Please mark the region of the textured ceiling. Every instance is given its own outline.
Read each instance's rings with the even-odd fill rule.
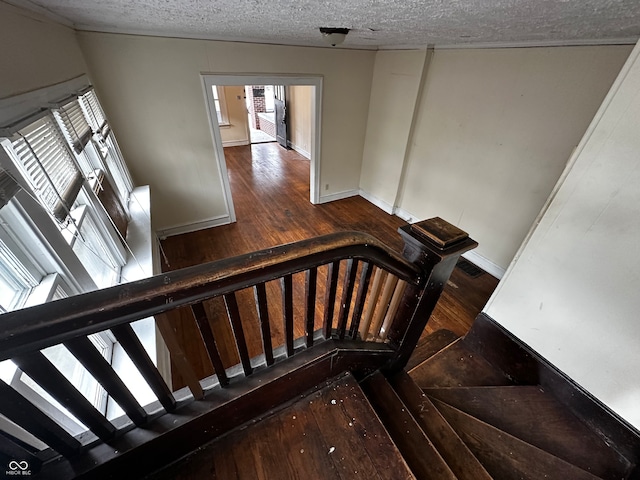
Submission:
[[[348,0],[40,0],[7,0],[11,3],[45,13],[80,30],[85,30],[294,45],[325,46],[318,31],[319,26],[352,28],[343,47],[360,48],[399,48],[431,45],[444,46],[463,44],[555,44],[606,43],[637,40],[640,35],[640,0]]]

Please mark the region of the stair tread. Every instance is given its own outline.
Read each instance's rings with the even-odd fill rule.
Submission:
[[[423,390],[429,395],[516,437],[605,479],[617,479],[625,477],[629,472],[631,466],[629,462],[612,449],[599,437],[551,395],[546,393],[538,386],[514,386],[500,387],[486,386],[488,387],[430,388]]]
[[[457,432],[489,472],[496,478],[518,478],[536,480],[554,480],[594,480],[598,477],[537,447],[515,437],[464,412],[441,401],[434,398],[433,403]]]
[[[436,354],[408,372],[408,373],[421,388],[436,387],[480,386],[487,385],[498,386],[511,384],[509,379],[482,357],[466,347],[460,338]]]
[[[415,382],[404,371],[391,378],[392,385],[411,413],[458,479],[463,480],[492,480],[490,475],[429,399]]]
[[[343,480],[359,478],[373,480],[416,479],[377,416],[355,379],[348,373],[318,391],[309,394],[271,415],[247,424],[216,440],[147,479],[203,480],[222,479],[253,480],[315,478]]]
[[[440,329],[421,339],[411,356],[405,368],[406,372],[410,370],[437,353],[460,337],[448,329]]]
[[[430,440],[410,413],[408,409],[382,374],[376,373],[362,382],[362,387],[371,403],[414,474],[420,479],[431,480],[455,480],[456,477]]]

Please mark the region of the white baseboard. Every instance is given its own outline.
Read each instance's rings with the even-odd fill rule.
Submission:
[[[359,195],[371,203],[384,211],[389,214],[393,214],[394,209],[392,205],[383,200],[382,200],[375,196],[370,194],[364,190],[360,189],[359,191]]]
[[[221,216],[202,221],[179,225],[162,229],[158,229],[156,232],[159,238],[163,239],[167,237],[196,231],[217,226],[226,225],[231,223],[229,215],[221,215]]]
[[[250,144],[249,140],[237,140],[233,141],[223,141],[222,143],[223,147],[224,147],[245,146]]]
[[[350,190],[336,193],[327,195],[321,195],[319,199],[318,204],[326,203],[351,197],[359,195],[359,190]]]
[[[306,158],[309,159],[311,158],[311,154],[309,152],[302,148],[290,142],[289,141],[289,146],[294,150]]]
[[[461,255],[465,258],[474,264],[499,280],[504,276],[506,269],[499,266],[491,261],[480,255],[474,251],[469,251]]]
[[[421,220],[421,219],[414,215],[398,207],[394,207],[393,214],[404,220],[409,223],[413,223]]]

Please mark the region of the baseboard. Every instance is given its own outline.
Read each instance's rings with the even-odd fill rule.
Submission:
[[[371,203],[384,211],[389,214],[393,214],[394,210],[393,206],[385,201],[361,189],[359,191],[359,195]]]
[[[223,141],[222,143],[223,147],[245,146],[250,144],[250,140],[236,140],[234,141]]]
[[[532,349],[483,312],[476,318],[470,332],[463,338],[465,344],[507,375],[515,384],[532,385],[539,385],[570,409],[580,419],[636,466],[640,460],[640,432]]]
[[[163,239],[170,236],[188,233],[208,228],[224,225],[231,223],[229,215],[223,215],[206,220],[184,224],[157,230],[157,234],[159,238]]]
[[[289,141],[287,142],[289,147],[303,156],[308,159],[311,159],[311,155],[309,152],[302,148],[296,145]]]
[[[321,195],[319,199],[318,204],[326,203],[351,197],[359,195],[359,190],[350,190],[331,194],[325,195]]]
[[[414,223],[423,219],[420,218],[404,210],[399,207],[395,207],[393,210],[393,214],[404,220],[409,223]]]
[[[506,270],[487,259],[479,254],[475,251],[467,251],[462,256],[480,268],[494,277],[500,280],[504,275]]]

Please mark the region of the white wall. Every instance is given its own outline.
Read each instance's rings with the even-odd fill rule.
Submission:
[[[245,100],[244,86],[217,86],[218,90],[223,92],[226,104],[229,125],[221,126],[220,131],[222,140],[224,146],[245,145],[250,144],[248,125],[248,115]]]
[[[156,230],[218,218],[225,215],[222,187],[215,165],[215,154],[209,128],[200,78],[200,73],[247,73],[310,74],[323,76],[322,132],[320,176],[324,195],[357,190],[359,180],[374,56],[373,52],[338,49],[294,47],[80,32],[78,38],[97,89],[134,177],[138,183],[150,184],[154,197],[153,216]]]
[[[287,93],[287,98],[289,121],[289,135],[292,148],[300,153],[307,158],[311,158],[312,133],[311,129],[312,121],[312,113],[313,91],[314,87],[310,86],[289,86]]]
[[[362,195],[389,213],[393,211],[399,189],[419,92],[426,63],[431,56],[431,52],[424,51],[380,51],[376,53],[373,77],[360,183]]]
[[[631,46],[604,46],[598,47],[518,48],[483,50],[436,50],[428,68],[399,195],[399,208],[417,218],[440,216],[469,232],[480,245],[475,252],[501,273],[507,267],[564,168],[572,150],[576,146],[630,51]]]
[[[567,175],[538,225],[528,239],[486,308],[486,312],[637,428],[640,428],[640,321],[640,169],[640,43],[635,49],[572,159]]]
[[[0,63],[2,70],[0,77],[0,98],[8,97],[66,81],[87,72],[87,69],[73,30],[53,22],[36,14],[0,2]]]

